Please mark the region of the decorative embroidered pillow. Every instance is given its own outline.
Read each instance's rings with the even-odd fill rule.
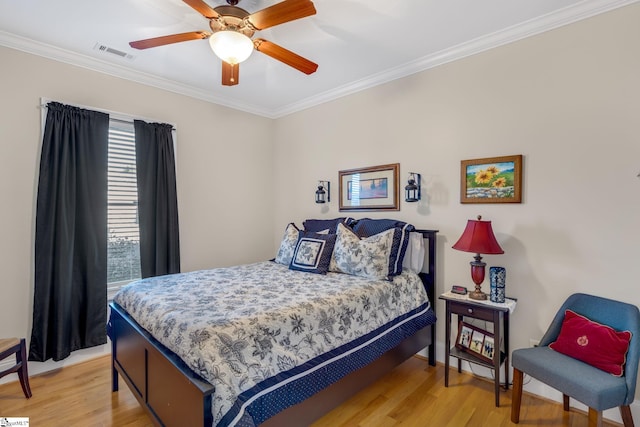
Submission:
[[[389,272],[389,276],[399,275],[402,271],[403,263],[409,240],[409,234],[416,228],[412,225],[401,221],[390,219],[378,219],[364,218],[356,221],[352,226],[355,233],[360,237],[369,237],[390,229],[394,229],[393,244],[390,255]]]
[[[622,376],[624,372],[624,366],[630,340],[632,335],[630,331],[619,332],[610,327],[593,321],[570,310],[566,310],[560,333],[556,341],[548,346],[556,351],[584,362],[609,373],[615,376]]]
[[[288,266],[291,262],[296,245],[298,241],[299,235],[299,230],[294,223],[289,223],[286,228],[277,254],[275,260],[276,263],[282,264]]]
[[[394,228],[369,237],[361,239],[353,232],[342,224],[338,224],[337,235],[333,256],[331,260],[330,270],[373,279],[388,279],[389,273],[389,262],[394,233]]]
[[[324,234],[301,231],[292,258],[289,268],[293,270],[303,271],[312,273],[323,274],[327,273],[336,240],[336,234]]]

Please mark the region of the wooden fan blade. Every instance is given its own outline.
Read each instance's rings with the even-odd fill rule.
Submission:
[[[317,70],[318,65],[276,44],[263,39],[254,39],[254,45],[257,50],[300,71],[306,74],[312,74]]]
[[[135,41],[129,43],[132,48],[141,49],[145,49],[169,44],[200,39],[206,39],[212,34],[204,31],[196,31],[194,32],[182,33]]]
[[[309,0],[286,0],[256,12],[248,16],[247,19],[252,26],[259,30],[265,29],[277,25],[316,14],[316,10],[313,3]]]
[[[213,9],[207,4],[201,0],[182,0],[187,4],[208,19],[214,19],[219,17],[220,15]]]
[[[239,82],[239,64],[230,64],[222,60],[222,85],[229,86],[237,85]]]

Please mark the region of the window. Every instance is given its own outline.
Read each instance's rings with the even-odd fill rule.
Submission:
[[[110,119],[108,150],[108,213],[107,217],[108,231],[107,264],[107,289],[109,301],[121,286],[141,277],[140,258],[140,239],[138,219],[138,200],[136,178],[135,138],[133,123]]]
[[[140,239],[138,215],[138,203],[136,169],[134,118],[128,114],[102,110],[94,107],[77,105],[78,108],[104,112],[110,115],[108,139],[108,175],[107,250],[107,297],[109,301],[121,287],[141,277],[140,254]],[[41,137],[43,137],[47,115],[47,104],[55,101],[42,97],[41,102]],[[174,154],[177,140],[174,129],[173,135],[174,149]],[[142,120],[153,122],[158,120],[143,118]]]

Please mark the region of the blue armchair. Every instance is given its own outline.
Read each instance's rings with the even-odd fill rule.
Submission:
[[[513,423],[519,423],[523,381],[523,373],[527,374],[563,393],[563,405],[565,411],[569,411],[569,397],[588,405],[589,426],[600,426],[602,422],[602,410],[619,406],[625,427],[634,426],[630,406],[634,399],[640,352],[640,312],[636,306],[614,300],[583,294],[573,294],[565,302],[555,316],[549,328],[541,340],[538,347],[518,349],[512,353],[512,364],[514,371],[511,417]],[[567,308],[594,321],[611,327],[618,331],[627,330],[632,332],[623,376],[617,377],[578,360],[550,349],[549,344],[557,340]]]

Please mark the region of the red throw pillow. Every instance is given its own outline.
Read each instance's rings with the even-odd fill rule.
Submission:
[[[594,322],[570,310],[566,310],[564,319],[558,339],[548,346],[554,350],[589,364],[616,376],[623,376],[625,362],[630,340],[632,335],[630,331],[619,332],[608,326]]]

